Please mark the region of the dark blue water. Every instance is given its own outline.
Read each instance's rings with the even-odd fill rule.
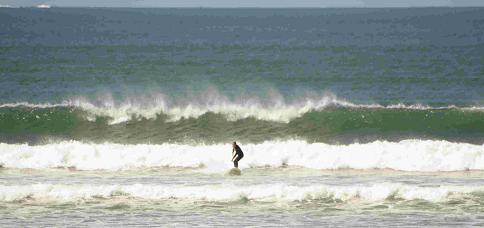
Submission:
[[[484,76],[484,9],[478,8],[371,9],[54,9],[0,9],[0,98],[2,103],[13,102],[54,103],[80,96],[94,98],[107,94],[113,95],[115,100],[123,101],[130,97],[154,93],[162,93],[169,97],[181,97],[192,99],[212,88],[233,100],[245,94],[266,98],[270,91],[276,91],[288,100],[296,97],[319,96],[328,93],[355,103],[374,103],[387,104],[404,103],[413,104],[483,106]]]

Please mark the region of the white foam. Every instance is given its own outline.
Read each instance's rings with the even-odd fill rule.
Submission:
[[[172,185],[145,185],[141,184],[127,185],[78,185],[44,184],[5,186],[0,185],[0,201],[8,202],[22,200],[67,201],[89,200],[103,198],[108,199],[122,197],[130,197],[149,200],[164,200],[215,201],[231,201],[243,199],[262,202],[293,201],[302,201],[324,199],[335,199],[345,201],[357,199],[365,201],[381,201],[388,198],[409,200],[420,199],[431,201],[440,201],[461,195],[484,190],[479,187],[459,186],[421,187],[408,185],[384,183],[369,185],[339,186],[316,185],[308,186],[294,186],[282,184],[248,185],[238,186],[231,184],[194,186]]]
[[[317,98],[305,98],[290,102],[285,100],[281,95],[275,92],[268,100],[262,100],[256,97],[247,97],[236,100],[232,100],[222,95],[215,90],[210,90],[205,94],[201,95],[196,98],[191,98],[187,100],[173,100],[162,94],[155,94],[145,97],[138,97],[126,99],[122,103],[117,102],[109,95],[98,97],[98,100],[92,101],[85,98],[76,98],[64,103],[87,110],[89,114],[88,119],[95,120],[95,116],[108,116],[112,118],[109,124],[114,124],[126,121],[135,118],[142,118],[153,119],[160,114],[164,114],[168,116],[168,121],[175,121],[185,118],[197,118],[209,112],[224,115],[230,121],[234,121],[251,117],[261,120],[284,122],[288,122],[293,119],[301,116],[306,113],[313,110],[321,110],[329,106],[338,106],[355,107],[360,106],[338,99],[330,94]],[[365,107],[379,107],[376,105],[365,105]]]
[[[410,105],[400,104],[387,105],[373,104],[356,104],[338,98],[332,94],[328,94],[318,97],[305,97],[292,101],[288,101],[280,95],[276,93],[267,100],[263,100],[253,97],[240,98],[239,100],[231,100],[215,91],[185,101],[173,100],[162,94],[153,94],[148,96],[140,97],[127,98],[121,102],[116,101],[111,95],[98,96],[96,100],[91,100],[84,97],[79,97],[53,104],[52,103],[36,104],[24,102],[1,104],[0,108],[11,107],[49,108],[56,107],[76,107],[86,111],[86,119],[90,121],[95,121],[98,116],[111,117],[109,124],[115,124],[138,118],[155,119],[158,115],[163,114],[168,116],[168,121],[175,121],[185,118],[197,118],[209,112],[223,115],[230,121],[234,121],[251,117],[261,120],[273,121],[286,123],[311,111],[321,111],[328,107],[373,108],[398,109],[415,109],[419,110],[434,109],[461,109],[469,111],[483,111],[484,107],[471,107],[459,108],[453,105],[444,107],[434,107],[417,104]]]
[[[46,4],[41,4],[36,6],[38,8],[51,8],[51,6]]]
[[[302,141],[293,140],[289,141],[270,141],[259,144],[241,144],[245,157],[240,163],[241,168],[270,166],[279,167],[283,165],[296,166],[318,169],[339,169],[343,168],[362,169],[392,169],[406,171],[448,171],[471,170],[484,170],[484,145],[477,145],[462,143],[453,143],[445,141],[417,140],[406,140],[398,142],[375,141],[367,144],[333,145],[318,143],[309,143]],[[40,169],[60,167],[75,167],[80,170],[125,170],[149,167],[199,167],[203,164],[206,171],[219,172],[227,170],[232,166],[231,159],[231,144],[201,145],[183,145],[173,144],[151,145],[127,145],[106,143],[102,144],[89,144],[72,141],[45,145],[31,146],[24,144],[0,144],[0,162],[6,168],[27,168]]]
[[[19,107],[38,108],[45,108],[64,107],[68,107],[69,105],[69,103],[68,102],[64,102],[55,104],[47,103],[41,103],[37,104],[28,102],[18,102],[16,103],[10,103],[0,104],[0,108],[14,108]]]

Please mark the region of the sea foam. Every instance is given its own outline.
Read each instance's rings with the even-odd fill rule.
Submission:
[[[0,201],[9,202],[27,200],[58,201],[69,201],[109,199],[127,197],[145,200],[177,200],[200,201],[213,201],[217,202],[232,201],[243,199],[259,202],[300,201],[327,199],[346,201],[358,199],[364,201],[380,201],[388,199],[411,200],[419,199],[437,202],[461,195],[483,191],[482,187],[460,186],[449,186],[427,187],[389,183],[380,183],[371,185],[335,186],[323,185],[295,186],[283,184],[271,184],[238,186],[233,184],[193,186],[173,185],[147,185],[143,184],[121,185],[72,185],[54,184],[10,185],[4,186],[0,185]]]
[[[406,140],[398,142],[376,141],[366,144],[334,145],[319,143],[308,143],[304,141],[291,140],[287,141],[269,141],[258,144],[241,144],[245,156],[239,164],[242,169],[253,167],[270,167],[293,166],[317,169],[391,169],[405,171],[417,171],[428,172],[445,171],[484,170],[484,145],[477,145],[462,143],[455,143],[444,141],[418,140]],[[232,167],[231,158],[231,144],[197,145],[163,144],[159,145],[140,144],[136,145],[108,144],[90,144],[73,141],[50,144],[33,146],[25,144],[0,144],[0,163],[7,168],[25,168],[40,169],[62,167],[74,167],[78,170],[124,170],[155,167],[205,167],[200,169],[205,171],[222,172]]]

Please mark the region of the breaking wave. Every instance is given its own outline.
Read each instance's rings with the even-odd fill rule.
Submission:
[[[307,186],[294,186],[282,184],[248,185],[243,186],[229,185],[181,186],[145,185],[141,184],[125,185],[78,185],[42,184],[11,186],[0,186],[0,201],[11,202],[28,200],[47,201],[69,201],[92,200],[124,198],[135,198],[143,200],[172,200],[205,201],[224,202],[228,201],[247,200],[258,202],[275,202],[279,201],[292,202],[319,200],[345,201],[356,200],[366,201],[401,200],[414,200],[418,199],[436,202],[474,194],[478,197],[484,189],[480,187],[460,186],[447,186],[425,187],[387,183],[381,183],[372,185],[338,186],[317,185]]]
[[[419,140],[406,140],[398,142],[376,141],[366,144],[332,145],[321,143],[308,143],[304,141],[290,140],[292,141],[270,141],[258,144],[242,144],[245,156],[240,165],[242,169],[254,167],[279,167],[292,166],[316,169],[391,169],[405,171],[420,171],[424,172],[478,170],[484,170],[484,145],[476,145],[443,141]],[[72,141],[53,144],[32,146],[25,144],[0,144],[0,162],[4,168],[23,168],[40,169],[64,167],[69,167],[79,170],[124,170],[155,167],[192,167],[205,172],[224,172],[232,167],[231,160],[231,144],[197,145],[186,145],[172,144],[152,145],[90,144]]]
[[[379,105],[359,105],[340,100],[333,96],[327,96],[315,99],[307,98],[293,102],[288,103],[281,98],[268,101],[261,101],[260,99],[252,98],[236,102],[223,98],[218,97],[198,102],[192,100],[189,102],[180,102],[183,104],[171,104],[172,102],[163,95],[158,95],[151,99],[129,99],[121,103],[115,102],[112,98],[104,99],[100,101],[90,101],[84,98],[73,99],[58,103],[52,104],[48,103],[40,104],[34,104],[26,102],[10,103],[0,105],[0,108],[11,108],[46,109],[60,107],[64,107],[74,109],[79,109],[85,111],[85,118],[91,121],[95,121],[97,117],[109,117],[109,124],[116,124],[128,121],[134,119],[155,119],[158,115],[163,114],[167,116],[167,121],[177,121],[181,119],[193,118],[197,118],[207,113],[223,114],[230,121],[234,121],[251,117],[260,120],[282,122],[286,123],[295,118],[300,117],[305,113],[316,110],[321,110],[329,106],[354,107],[386,107]],[[403,108],[407,106],[399,104],[390,106],[387,108]],[[426,108],[423,106],[417,105],[408,107],[415,108]]]
[[[109,117],[109,124],[116,124],[135,119],[156,119],[160,114],[168,116],[167,121],[177,121],[181,119],[193,118],[197,118],[207,113],[212,113],[224,115],[228,121],[234,121],[249,118],[254,118],[259,120],[280,122],[287,123],[296,118],[301,117],[308,112],[321,111],[326,108],[335,107],[353,108],[376,109],[396,109],[419,110],[441,110],[454,109],[466,111],[482,111],[484,108],[480,107],[460,107],[453,105],[439,107],[417,104],[392,104],[388,105],[374,104],[356,104],[345,100],[339,99],[335,96],[330,94],[320,97],[305,97],[298,99],[288,101],[281,96],[277,96],[268,100],[259,98],[245,98],[234,101],[217,94],[208,96],[201,100],[174,101],[161,94],[157,94],[148,98],[143,97],[139,98],[129,98],[122,102],[117,102],[110,96],[100,98],[97,100],[91,100],[82,97],[68,100],[58,103],[44,103],[36,104],[27,102],[23,102],[0,104],[0,108],[24,108],[29,110],[42,109],[49,109],[61,107],[83,110],[87,120],[95,121],[97,117]]]
[[[316,100],[307,98],[296,102],[285,102],[282,98],[265,102],[249,99],[244,101],[232,102],[225,98],[209,99],[205,103],[197,102],[189,102],[185,104],[172,104],[161,96],[151,99],[126,101],[120,105],[110,99],[104,99],[98,103],[79,99],[53,104],[41,104],[17,103],[0,105],[0,139],[16,138],[12,141],[1,140],[5,142],[31,142],[16,136],[60,136],[65,140],[85,140],[97,142],[108,141],[118,143],[149,143],[182,142],[187,139],[203,142],[224,142],[235,139],[250,142],[258,142],[277,139],[298,138],[318,142],[332,143],[337,142],[350,143],[356,141],[367,142],[377,140],[386,140],[397,141],[410,138],[437,139],[475,143],[480,144],[484,142],[484,113],[482,107],[459,107],[455,106],[437,107],[418,105],[402,105],[356,104],[340,100],[330,95]]]

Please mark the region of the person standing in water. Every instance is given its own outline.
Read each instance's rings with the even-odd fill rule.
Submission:
[[[233,148],[232,153],[233,157],[232,160],[234,163],[234,167],[237,168],[238,168],[238,161],[240,161],[244,156],[244,155],[241,149],[236,143],[234,140],[233,144]]]

